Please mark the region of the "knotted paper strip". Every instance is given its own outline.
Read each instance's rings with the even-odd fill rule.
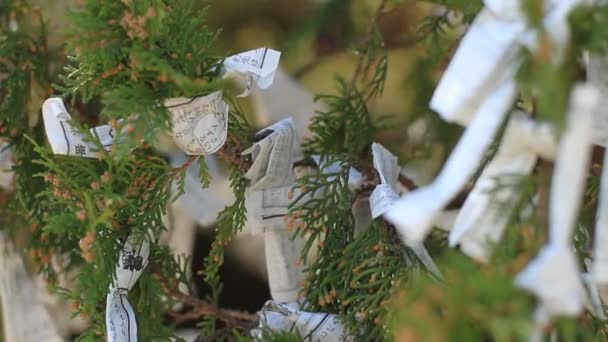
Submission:
[[[525,20],[525,15],[522,11],[521,6],[521,0],[484,0],[485,7],[492,12],[495,16],[499,17],[504,20]]]
[[[259,49],[252,50],[228,57],[222,64],[227,73],[233,71],[251,75],[253,79],[260,88],[265,89],[269,87],[273,82],[275,73],[279,64],[281,53],[275,50],[267,48],[257,48]]]
[[[89,129],[92,136],[99,141],[99,145],[90,140],[69,123],[71,116],[68,112],[61,98],[49,98],[43,103],[42,108],[43,119],[48,140],[54,154],[92,158],[98,158],[99,146],[110,152],[113,142],[114,144],[115,129],[108,125],[104,125]]]
[[[399,198],[396,192],[396,184],[398,180],[399,171],[398,158],[381,145],[373,142],[372,147],[373,164],[379,176],[380,182],[374,189],[369,198],[370,208],[371,208],[372,218],[376,218],[380,216],[390,209]],[[438,277],[442,277],[441,273],[421,241],[419,243],[409,246],[429,271],[430,271]]]
[[[491,8],[486,8],[479,14],[466,34],[442,78],[431,100],[431,108],[437,111],[446,121],[469,125],[434,183],[404,196],[396,205],[385,214],[386,218],[398,228],[404,241],[411,245],[423,240],[430,230],[433,218],[464,186],[477,169],[488,147],[499,128],[514,99],[516,92],[514,76],[518,66],[516,55],[523,44],[536,49],[537,39],[535,31],[527,30],[525,20],[514,20],[492,12],[504,5],[511,8],[518,7],[510,3],[490,2]],[[556,1],[549,6],[543,21],[544,25],[558,52],[554,61],[558,63],[569,38],[567,15],[577,5],[585,1],[570,0]]]
[[[582,198],[591,149],[592,118],[594,111],[598,109],[599,94],[598,89],[590,85],[576,85],[571,94],[566,128],[561,138],[551,186],[549,221],[549,242],[538,255],[516,278],[517,285],[535,294],[539,299],[539,305],[550,316],[579,314],[587,301],[576,258],[571,244],[572,234],[575,227],[578,211]]]
[[[0,296],[2,324],[3,330],[0,334],[0,340],[3,332],[5,341],[26,342],[62,342],[63,338],[58,333],[56,327],[47,310],[38,298],[34,284],[27,272],[23,260],[2,232],[0,232]]]
[[[586,272],[581,275],[581,277],[586,288],[589,301],[587,304],[587,310],[591,313],[596,317],[600,319],[605,320],[606,316],[604,312],[602,295],[599,289],[590,272],[593,266],[591,259],[585,257],[584,263]]]
[[[500,88],[485,101],[464,133],[439,174],[433,183],[406,194],[393,205],[384,215],[387,220],[396,226],[404,242],[410,246],[419,245],[430,231],[435,218],[461,190],[477,169],[499,129],[515,95],[515,85],[512,81],[503,84]]]
[[[137,342],[137,321],[133,310],[128,300],[128,293],[133,287],[147,265],[150,253],[150,242],[146,236],[139,244],[133,238],[129,237],[125,243],[119,255],[118,264],[116,270],[116,279],[114,279],[110,287],[106,303],[106,325],[108,342]]]
[[[190,98],[181,97],[166,100],[164,104],[171,114],[172,130],[172,137],[179,148],[189,155],[204,155],[217,152],[224,144],[227,138],[228,124],[228,116],[229,106],[223,99],[223,94],[220,90],[205,96]]]
[[[479,261],[486,262],[490,256],[493,245],[499,241],[508,223],[520,195],[516,187],[509,185],[496,188],[497,182],[504,181],[509,177],[520,177],[529,175],[532,171],[538,155],[553,159],[557,146],[557,136],[550,125],[536,122],[523,112],[513,112],[501,141],[499,148],[492,160],[487,164],[461,209],[449,238],[449,242],[452,247],[460,244],[461,250],[466,254]]]
[[[518,40],[525,31],[526,26],[525,21],[513,21],[503,20],[493,12],[487,9],[483,9],[474,21],[461,41],[448,67],[444,73],[434,93],[429,106],[441,115],[444,120],[458,123],[464,126],[468,125],[478,114],[479,109],[487,99],[504,87],[505,82],[511,83],[507,80],[512,80],[517,69],[516,55],[520,47]],[[502,95],[508,98],[513,96],[503,90]],[[500,115],[500,112],[493,112],[487,115]]]
[[[286,305],[269,300],[258,314],[260,318],[259,328],[252,331],[252,335],[259,339],[263,339],[262,332],[265,328],[275,332],[282,331],[286,331],[297,332],[301,338],[306,341],[325,342],[349,342],[354,341],[354,337],[349,335],[337,315],[322,313],[315,313],[298,310]]]
[[[301,236],[294,236],[288,229],[287,217],[291,204],[301,193],[300,189],[296,187],[296,174],[294,170],[293,162],[301,158],[301,152],[292,118],[288,118],[278,122],[256,134],[257,142],[242,154],[252,156],[252,165],[245,175],[251,182],[245,194],[245,203],[247,210],[247,218],[246,227],[254,234],[264,234],[266,260],[269,284],[272,298],[280,302],[295,302],[298,298],[298,294],[305,277],[300,260],[301,253],[305,244],[305,239]]]
[[[608,57],[600,55],[590,55],[587,67],[587,81],[599,88],[600,94],[600,110],[597,110],[593,119],[593,139],[594,143],[605,147],[599,195],[599,200],[597,208],[594,239],[594,248],[593,252],[594,260],[590,270],[590,282],[593,282],[599,293],[605,296],[608,294],[608,147],[608,115],[607,106],[608,100]]]
[[[399,197],[395,189],[399,173],[398,158],[381,145],[373,142],[372,147],[373,165],[378,173],[380,181],[371,194],[369,199],[372,216],[374,219],[384,214]]]

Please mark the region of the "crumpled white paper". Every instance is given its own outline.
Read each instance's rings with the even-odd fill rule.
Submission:
[[[116,268],[116,277],[110,286],[109,292],[106,303],[106,325],[108,342],[137,342],[137,323],[135,314],[128,300],[128,293],[133,287],[147,265],[150,252],[150,243],[147,236],[138,244],[133,238],[129,237],[125,243],[119,255],[118,264]]]
[[[54,154],[92,158],[96,158],[100,150],[98,145],[92,141],[88,140],[85,136],[70,124],[71,116],[68,112],[61,98],[49,98],[43,103],[42,108],[43,119],[48,140]],[[114,143],[115,129],[108,125],[102,125],[89,130],[93,137],[97,139],[102,147],[106,150],[110,151],[113,143]]]
[[[527,29],[525,18],[517,18],[517,5],[512,2],[490,1],[488,7],[483,9],[478,15],[462,40],[451,62],[441,79],[431,100],[430,106],[441,115],[444,120],[468,126],[456,147],[438,176],[432,184],[407,194],[401,199],[385,214],[385,218],[396,226],[406,244],[411,245],[419,244],[431,230],[433,219],[464,186],[477,169],[486,151],[500,127],[515,98],[516,88],[514,76],[519,64],[517,54],[523,45],[535,50],[537,43],[537,36],[535,31]],[[567,21],[567,15],[576,5],[586,3],[582,0],[555,0],[548,5],[543,23],[556,50],[554,62],[559,63],[561,59],[561,53],[567,44],[569,36]],[[506,9],[505,13],[498,14],[502,9]]]
[[[33,282],[26,270],[22,257],[16,251],[2,231],[0,231],[0,296],[2,324],[2,331],[0,337],[4,336],[4,341],[27,342],[37,342],[41,341],[56,342],[64,341],[57,331],[56,327],[47,310],[39,299]]]
[[[273,301],[268,301],[258,314],[259,319],[259,327],[251,332],[253,337],[263,341],[263,333],[264,329],[268,329],[274,332],[283,331],[297,332],[305,341],[326,342],[349,342],[354,341],[354,337],[348,334],[342,323],[336,315],[325,313],[316,313],[301,311],[294,307]]]
[[[177,145],[188,155],[205,155],[217,152],[224,144],[227,138],[229,105],[223,100],[223,94],[220,90],[209,95],[190,98],[179,97],[165,100],[164,104],[172,115],[172,136]],[[244,90],[238,97],[247,96],[251,90],[253,81],[263,90],[271,85],[280,59],[280,52],[266,48],[260,48],[228,57],[223,64],[223,77],[234,79],[245,83]]]
[[[229,105],[223,100],[223,95],[221,90],[207,95],[189,98],[181,97],[166,99],[164,103],[171,115],[172,129],[171,135],[176,143],[187,155],[204,155],[214,153],[223,146],[227,138]],[[91,141],[85,141],[85,137],[69,123],[71,117],[60,98],[50,98],[45,101],[42,107],[43,117],[48,140],[55,154],[93,158],[97,157],[99,150],[98,145]],[[272,83],[280,58],[280,52],[266,48],[260,48],[229,57],[223,63],[223,77],[233,79],[246,83],[244,90],[240,97],[248,95],[254,82],[262,89],[269,87]],[[91,134],[98,139],[102,147],[109,151],[114,143],[115,130],[110,126],[104,125],[90,129]]]
[[[596,217],[593,255],[594,259],[592,264],[589,268],[589,281],[604,298],[608,293],[608,148],[604,152],[603,166],[602,170],[599,195]],[[602,110],[596,110],[593,120],[593,140],[596,144],[608,147],[608,112],[605,105],[608,105],[608,82],[605,77],[608,77],[608,57],[600,55],[590,55],[587,67],[587,78],[588,82],[598,87],[601,95],[599,108]]]
[[[455,122],[465,126],[471,122],[475,116],[480,115],[479,109],[487,98],[498,92],[502,85],[512,80],[517,69],[516,55],[520,47],[518,39],[524,32],[526,27],[525,21],[509,21],[503,20],[487,9],[483,9],[476,18],[461,41],[457,50],[437,86],[430,103],[430,107],[441,115],[443,119],[449,122]],[[509,98],[513,96],[514,88],[509,92],[503,92],[503,96]],[[498,111],[489,115],[498,115]]]
[[[377,170],[380,182],[374,189],[369,198],[370,208],[371,208],[372,218],[376,218],[380,216],[390,209],[399,198],[396,190],[396,186],[398,179],[399,171],[398,158],[383,146],[377,143],[372,143],[373,166]],[[441,273],[421,241],[410,246],[410,247],[427,269],[437,276],[441,278]]]
[[[517,111],[512,114],[502,139],[498,150],[493,158],[485,167],[461,209],[449,238],[450,246],[460,245],[462,251],[476,260],[486,262],[490,256],[493,245],[500,240],[519,197],[519,193],[515,187],[508,185],[495,190],[496,181],[503,180],[507,177],[517,177],[529,175],[532,171],[538,155],[553,160],[557,147],[557,135],[554,129],[547,123],[536,122],[525,113]]]
[[[264,89],[268,88],[273,82],[275,73],[278,67],[281,53],[278,51],[264,47],[234,55],[226,58],[223,64],[224,69],[228,72],[234,71],[239,73],[251,75],[256,84],[261,88]]]
[[[245,177],[251,181],[250,189],[265,189],[287,184],[293,176],[293,162],[302,158],[302,154],[296,134],[296,129],[291,118],[287,118],[278,122],[271,126],[258,132],[256,136],[262,138],[249,148],[242,152],[243,155],[251,155],[253,162]]]
[[[4,141],[0,141],[0,187],[5,189],[9,189],[13,188],[14,173],[12,170],[13,163],[12,160],[12,153],[13,149]]]
[[[171,114],[172,130],[172,137],[179,148],[189,155],[205,155],[217,152],[226,142],[228,129],[228,116],[229,106],[223,99],[223,94],[220,90],[208,95],[191,98],[180,97],[166,100],[164,104]]]
[[[269,284],[272,298],[280,302],[292,302],[298,300],[298,294],[305,276],[300,260],[301,253],[306,240],[301,236],[295,236],[289,231],[287,217],[290,205],[301,193],[300,189],[296,187],[296,173],[294,169],[294,161],[301,159],[302,155],[292,118],[288,118],[280,121],[256,134],[258,141],[242,154],[252,156],[252,165],[244,176],[251,181],[245,195],[245,203],[247,210],[247,217],[246,228],[254,234],[264,234],[266,260]]]
[[[561,315],[578,315],[587,301],[586,294],[581,280],[576,258],[571,244],[572,234],[575,227],[578,211],[582,198],[591,149],[592,118],[595,110],[598,110],[599,93],[598,89],[588,84],[579,84],[574,86],[571,94],[566,127],[561,137],[551,185],[549,217],[549,242],[538,255],[516,278],[517,285],[535,294],[539,300],[539,306],[551,317]]]

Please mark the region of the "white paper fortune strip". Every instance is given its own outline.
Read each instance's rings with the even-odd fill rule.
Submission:
[[[251,182],[245,194],[245,203],[247,210],[247,218],[246,227],[254,234],[264,234],[266,260],[269,284],[272,298],[280,302],[292,302],[298,300],[298,293],[305,276],[300,260],[301,253],[306,240],[301,236],[296,236],[292,241],[292,234],[288,230],[287,216],[289,212],[289,206],[302,193],[296,186],[296,175],[294,171],[293,161],[301,158],[301,153],[293,120],[289,118],[278,122],[271,126],[257,133],[258,141],[242,154],[252,156],[252,165],[245,175]]]
[[[483,9],[474,21],[463,38],[447,69],[444,73],[431,99],[430,107],[441,115],[443,119],[449,122],[455,122],[465,126],[476,116],[480,106],[508,80],[512,79],[517,68],[516,59],[516,54],[521,46],[518,40],[525,30],[526,26],[525,21],[513,21],[503,20],[487,9]],[[497,115],[497,111],[486,115]],[[502,96],[511,97],[505,92]]]
[[[594,280],[591,273],[589,273],[593,266],[591,259],[585,257],[584,261],[586,272],[580,275],[586,288],[589,300],[587,304],[587,310],[595,316],[600,319],[605,320],[606,316],[604,312],[602,301],[602,296],[596,282]]]
[[[606,110],[608,102],[608,57],[601,55],[590,55],[587,67],[587,81],[598,87],[601,94],[599,109],[593,119],[593,141],[597,144],[605,147],[599,195],[599,202],[597,208],[594,240],[593,263],[589,269],[590,273],[590,280],[598,290],[599,294],[604,294],[608,293],[608,147],[608,111]]]
[[[295,159],[300,159],[302,154],[296,134],[296,130],[292,118],[288,118],[278,122],[271,126],[257,133],[256,136],[262,138],[253,145],[241,153],[244,155],[251,155],[253,162],[250,168],[245,175],[247,179],[251,180],[250,189],[265,189],[285,185],[289,183],[293,176],[293,163]]]
[[[33,283],[25,268],[23,260],[1,231],[0,234],[0,295],[2,326],[3,330],[0,334],[0,340],[3,332],[5,341],[30,342],[46,341],[51,342],[62,342],[63,338],[58,333],[54,323],[46,309],[38,297]]]
[[[535,294],[539,299],[539,305],[549,316],[564,315],[577,315],[583,308],[587,299],[580,277],[580,273],[571,244],[571,240],[583,192],[589,160],[591,144],[592,118],[594,111],[598,109],[599,91],[591,85],[576,85],[571,94],[566,127],[560,141],[551,188],[550,198],[549,227],[550,233],[549,242],[538,255],[516,278],[517,285]]]
[[[372,216],[374,219],[380,216],[390,209],[399,198],[396,189],[396,184],[398,179],[399,171],[398,158],[381,145],[373,142],[372,147],[373,164],[379,175],[380,183],[374,189],[369,199]],[[409,246],[428,270],[435,274],[437,277],[441,277],[441,273],[421,241],[417,243]]]
[[[228,72],[234,71],[245,74],[250,74],[258,86],[263,89],[268,88],[273,82],[275,73],[279,64],[281,53],[275,50],[267,48],[257,48],[259,49],[252,50],[228,57],[223,63],[224,69]]]
[[[227,138],[229,105],[223,100],[223,94],[220,90],[209,95],[190,98],[183,97],[167,99],[164,104],[172,115],[172,136],[177,145],[188,155],[206,155],[218,151],[224,144]],[[246,83],[245,88],[239,97],[247,96],[252,88],[250,81],[254,81],[260,88],[265,89],[271,85],[280,59],[280,52],[266,48],[261,48],[228,57],[223,64],[223,77]]]
[[[173,130],[171,135],[176,143],[187,155],[202,155],[214,153],[223,146],[227,138],[229,105],[224,102],[222,92],[218,91],[208,95],[189,98],[181,97],[166,99],[164,104],[170,112]],[[98,145],[92,141],[86,141],[85,137],[68,122],[71,118],[60,98],[51,98],[46,100],[42,106],[43,118],[48,139],[54,153],[58,154],[93,158],[97,157]],[[260,48],[226,58],[223,67],[224,77],[241,79],[240,78],[252,79],[261,88],[266,88],[271,85],[280,59],[280,52],[266,48]],[[114,128],[104,125],[90,129],[91,134],[96,138],[104,149],[109,150],[114,142]],[[245,96],[252,90],[249,81],[240,97]]]
[[[497,181],[505,181],[507,177],[519,177],[529,175],[532,171],[538,155],[553,160],[557,146],[557,136],[549,124],[536,122],[525,113],[516,111],[512,115],[503,136],[498,150],[492,160],[487,164],[461,209],[449,238],[450,246],[460,245],[462,252],[480,261],[486,262],[490,255],[493,244],[497,243],[501,237],[519,197],[518,188],[508,185],[496,189]]]
[[[115,132],[114,128],[108,125],[99,126],[90,129],[91,135],[99,141],[99,145],[91,141],[69,123],[71,117],[66,108],[61,98],[49,98],[43,103],[42,108],[43,119],[48,140],[50,144],[54,154],[83,157],[94,158],[98,157],[99,147],[100,146],[109,151],[113,143]]]
[[[495,15],[505,20],[522,20],[524,15],[521,9],[521,0],[484,0],[485,6]]]
[[[301,338],[306,341],[325,342],[349,342],[354,341],[354,337],[349,335],[337,315],[322,313],[315,313],[298,310],[286,305],[269,300],[258,314],[260,318],[260,328],[252,330],[252,335],[259,339],[263,339],[262,332],[265,328],[275,332],[282,331],[286,331],[297,332]]]
[[[341,170],[341,166],[339,161],[334,161],[330,163],[325,161],[322,162],[319,155],[313,155],[312,157],[315,162],[321,171],[322,174],[339,173]],[[362,174],[351,166],[348,170],[349,175],[348,178],[348,187],[351,192],[355,192],[361,189],[364,180]],[[335,177],[330,177],[328,178],[332,179]]]
[[[228,115],[229,107],[227,103],[223,101],[223,94],[220,90],[209,95],[191,98],[180,97],[166,100],[164,104],[171,114],[172,130],[171,134],[176,144],[188,155],[204,155],[216,152],[223,146],[227,138],[228,124]]]
[[[398,158],[381,145],[377,143],[373,143],[372,146],[373,165],[378,173],[380,182],[375,188],[371,194],[369,199],[372,216],[374,219],[380,216],[390,208],[390,207],[399,197],[395,190],[399,172]]]
[[[147,236],[138,244],[130,236],[125,243],[119,255],[118,264],[116,270],[116,277],[110,286],[109,292],[106,303],[106,325],[108,342],[137,342],[137,321],[133,310],[128,300],[128,293],[132,288],[140,276],[147,265],[150,252],[150,244]]]
[[[443,209],[461,190],[477,169],[494,137],[499,129],[506,113],[512,102],[515,91],[515,84],[511,82],[506,82],[484,102],[454,149],[443,168],[433,183],[406,194],[387,211],[384,216],[387,220],[396,226],[404,242],[411,246],[421,243],[432,228],[432,223],[436,217]]]

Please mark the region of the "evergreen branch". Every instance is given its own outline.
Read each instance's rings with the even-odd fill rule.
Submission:
[[[377,28],[377,24],[385,9],[388,3],[388,0],[381,0],[372,18],[367,31],[362,42],[361,46],[367,48],[371,47],[371,43],[373,39],[375,31]],[[365,54],[360,57],[350,81],[347,94],[350,95],[356,86],[356,84],[359,79],[364,68]]]
[[[184,293],[170,285],[170,281],[160,272],[154,272],[154,276],[160,283],[165,294],[183,303],[192,307],[192,309],[184,313],[174,312],[168,312],[174,318],[177,325],[189,321],[207,317],[214,317],[219,319],[231,326],[249,329],[253,327],[257,323],[258,319],[256,315],[245,312],[220,308],[206,301],[188,294]]]

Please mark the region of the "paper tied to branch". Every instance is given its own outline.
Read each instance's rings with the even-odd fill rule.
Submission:
[[[243,151],[243,155],[250,155],[253,163],[244,176],[252,182],[245,193],[245,203],[247,210],[247,218],[246,227],[254,234],[264,234],[266,262],[269,282],[272,298],[280,302],[289,302],[297,300],[301,285],[306,277],[299,259],[306,240],[301,236],[295,236],[288,228],[287,216],[291,205],[302,193],[297,184],[296,174],[293,164],[295,160],[301,159],[301,152],[296,133],[296,129],[292,119],[288,118],[280,121],[256,134],[256,143],[248,149]],[[306,197],[300,199],[301,203],[306,202]]]
[[[167,99],[164,104],[171,114],[172,131],[171,135],[178,147],[184,151],[187,155],[204,155],[217,152],[226,142],[228,129],[228,116],[229,106],[223,99],[223,94],[220,90],[208,95],[190,98],[183,97]]]
[[[590,280],[595,286],[603,298],[608,298],[608,148],[604,150],[604,155],[596,217],[593,255],[594,259],[592,264],[589,268],[590,274]],[[605,109],[608,104],[608,81],[605,79],[608,74],[608,57],[604,55],[590,54],[587,66],[587,80],[598,88],[601,95],[599,107],[603,109],[595,111],[593,121],[593,140],[596,144],[608,147],[608,113]]]
[[[133,309],[128,300],[128,293],[132,288],[144,270],[148,263],[150,252],[150,243],[147,236],[139,242],[130,236],[125,243],[119,255],[118,264],[116,268],[116,277],[110,286],[109,292],[106,303],[106,325],[108,341],[113,342],[137,342],[137,322]]]
[[[583,194],[591,148],[592,117],[599,104],[599,91],[590,84],[576,84],[571,93],[566,126],[561,138],[551,185],[549,217],[549,242],[538,255],[516,278],[517,285],[535,294],[539,299],[539,304],[550,316],[565,315],[578,315],[587,301],[586,294],[581,281],[577,260],[571,245],[571,240]]]
[[[268,231],[264,233],[265,253],[268,276],[268,281],[272,299],[282,303],[297,301],[300,298],[299,293],[302,288],[302,284],[305,280],[306,274],[300,260],[302,251],[307,240],[300,236],[294,236],[293,232],[285,231]]]
[[[5,236],[3,232],[0,232],[0,295],[2,326],[0,333],[0,340],[3,333],[5,341],[32,342],[44,341],[55,342],[62,342],[63,338],[59,334],[49,313],[38,297],[34,284],[25,267],[22,257],[18,254]]]
[[[290,180],[293,176],[293,164],[294,160],[301,159],[302,155],[296,133],[296,129],[291,117],[280,121],[267,128],[260,131],[256,134],[256,140],[255,144],[241,153],[244,155],[251,155],[252,161],[252,165],[244,176],[251,181],[250,189],[266,189],[289,184]]]
[[[279,64],[281,53],[275,50],[267,48],[259,48],[257,49],[248,51],[226,58],[223,64],[224,69],[228,72],[234,71],[245,74],[250,75],[255,82],[260,88],[265,89],[269,87],[273,82],[275,73]]]
[[[460,211],[449,237],[450,246],[454,247],[459,244],[462,251],[478,261],[487,262],[492,250],[493,245],[499,241],[520,198],[520,193],[514,183],[531,173],[539,155],[552,160],[557,150],[557,134],[551,124],[534,121],[527,113],[515,111],[511,116],[504,133],[498,150],[491,160],[485,167]],[[500,186],[501,181],[506,184]]]
[[[374,219],[380,216],[390,209],[399,198],[396,192],[396,186],[400,169],[398,163],[398,158],[381,145],[373,142],[372,147],[373,164],[378,174],[380,182],[374,189],[369,198],[369,202],[372,215]],[[433,261],[422,242],[409,246],[414,252],[427,269],[439,277],[441,277],[441,273]]]
[[[114,138],[116,133],[114,128],[108,125],[104,125],[92,128],[89,130],[93,138],[97,140],[98,144],[92,141],[70,124],[71,116],[68,112],[61,98],[49,98],[43,103],[42,108],[43,119],[48,140],[54,154],[92,158],[97,158],[100,150],[100,146],[107,151],[111,151],[112,144],[115,143]]]
[[[432,97],[430,106],[442,116],[444,120],[466,125],[471,121],[480,106],[497,91],[500,85],[513,80],[521,59],[516,56],[523,45],[533,50],[538,49],[538,31],[527,28],[527,17],[521,14],[519,0],[485,0],[485,7],[477,16],[463,38],[448,67],[444,73]],[[589,3],[589,0],[553,0],[548,2],[543,19],[543,26],[554,46],[553,63],[560,63],[563,58],[563,52],[568,44],[570,36],[567,16],[577,6]]]
[[[373,142],[372,147],[373,165],[378,174],[380,182],[375,188],[369,198],[372,216],[374,219],[380,216],[390,208],[390,207],[399,197],[395,189],[399,173],[398,158],[381,145]]]
[[[341,172],[341,165],[339,161],[334,161],[330,163],[321,160],[321,157],[318,155],[311,156],[319,168],[322,174],[337,173]],[[353,192],[360,190],[363,185],[363,175],[359,171],[352,167],[349,167],[348,172],[348,186],[350,191]],[[333,176],[329,178],[334,178]]]
[[[297,203],[305,203],[311,196],[307,194],[302,195],[301,189],[296,186],[295,177],[290,184],[273,188],[258,190],[247,190],[245,196],[245,201],[247,209],[247,226],[251,233],[255,235],[270,231],[285,230],[287,226],[287,222],[286,217],[289,213],[290,207],[295,200],[303,196]]]
[[[13,149],[8,142],[4,141],[0,141],[0,187],[5,189],[9,189],[13,188],[14,173],[12,170],[13,165],[12,158]]]
[[[419,245],[425,238],[432,228],[432,223],[449,203],[462,189],[477,170],[495,136],[498,132],[511,105],[515,94],[515,84],[510,81],[500,86],[482,105],[454,149],[437,177],[430,185],[422,187],[401,197],[384,215],[385,219],[394,225],[398,230],[404,242],[410,246]]]
[[[596,317],[605,321],[606,317],[603,306],[603,302],[605,302],[606,296],[605,288],[604,291],[600,291],[598,284],[594,281],[593,276],[590,272],[592,271],[593,265],[591,258],[585,258],[584,263],[586,272],[581,275],[581,277],[586,288],[589,301],[587,304],[587,310],[591,313]]]
[[[544,308],[551,316],[565,315],[570,316],[575,316],[579,314],[587,302],[585,290],[581,281],[575,254],[570,248],[562,246],[548,246],[543,249],[530,265],[521,273],[516,277],[516,284],[520,287],[533,293],[539,298],[539,306]]]
[[[301,338],[307,341],[324,342],[350,342],[355,340],[355,337],[348,334],[344,326],[337,315],[325,313],[316,313],[297,310],[287,305],[272,301],[268,301],[258,314],[259,318],[259,328],[252,330],[252,335],[259,340],[263,339],[263,332],[266,328],[274,332],[286,331],[297,332]]]

